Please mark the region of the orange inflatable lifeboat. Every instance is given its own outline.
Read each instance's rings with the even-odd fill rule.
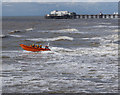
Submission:
[[[25,50],[34,52],[41,51],[52,51],[50,49],[42,48],[29,46],[22,44],[19,45]]]

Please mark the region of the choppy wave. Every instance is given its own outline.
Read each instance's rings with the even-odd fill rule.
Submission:
[[[18,33],[28,31],[32,31],[34,29],[32,28],[27,28],[29,29],[21,30],[14,30],[8,33],[11,34]]]
[[[110,25],[112,23],[100,23],[98,24]]]
[[[62,29],[58,31],[73,31],[71,32],[76,31],[74,32],[79,31],[77,29],[73,28],[69,29]]]
[[[7,35],[2,35],[4,34],[0,35],[0,38],[5,38],[6,36]]]
[[[8,33],[10,34],[22,32],[19,30],[14,30],[10,32]]]
[[[25,37],[22,35],[10,35],[8,36],[17,37]]]
[[[49,33],[47,32],[54,33],[81,33],[79,34],[83,33],[87,33],[86,32],[82,32],[77,29],[73,28],[69,28],[71,29],[67,29],[55,30],[51,30],[39,31],[37,32],[46,32]]]
[[[32,31],[34,29],[32,28],[27,28],[29,29],[25,29],[25,31]]]
[[[21,93],[21,89],[24,93],[28,93],[33,91],[35,93],[43,93],[41,92],[56,93],[61,92],[70,93],[71,91],[77,93],[83,92],[87,93],[94,92],[92,93],[101,92],[105,93],[112,92],[117,92],[118,82],[118,45],[113,42],[119,41],[118,38],[117,33],[115,32],[109,34],[108,32],[117,29],[106,29],[107,31],[102,30],[99,36],[98,30],[100,28],[93,28],[93,30],[88,26],[91,29],[89,33],[94,32],[94,34],[77,35],[74,35],[74,33],[82,33],[82,30],[87,32],[89,30],[83,29],[79,31],[75,31],[67,29],[68,30],[48,30],[48,33],[42,34],[39,36],[43,35],[44,36],[40,38],[37,34],[41,34],[39,32],[32,38],[30,38],[31,37],[32,34],[29,35],[29,32],[24,34],[16,33],[14,34],[28,36],[29,38],[26,38],[27,39],[41,41],[39,40],[46,41],[56,41],[55,44],[52,42],[48,42],[53,44],[53,47],[51,44],[50,47],[51,51],[34,52],[28,51],[23,50],[19,45],[20,44],[16,45],[17,43],[16,39],[21,43],[25,44],[27,43],[24,41],[20,41],[24,38],[20,39],[15,38],[11,40],[10,42],[12,46],[16,48],[7,47],[10,46],[7,44],[9,44],[8,40],[3,40],[8,42],[4,44],[3,45],[8,48],[3,48],[2,54],[3,60],[3,73],[3,92],[17,93]],[[85,44],[90,45],[88,44],[95,41],[98,42],[99,41],[100,42],[100,46],[96,47],[92,46],[91,47],[87,47],[81,46]],[[61,45],[59,44],[59,40],[63,40],[61,41],[64,42],[64,38],[71,41],[65,45],[69,44],[67,45],[69,46]],[[87,37],[83,39],[88,39],[88,41],[80,40],[78,40],[84,38],[82,37]],[[57,36],[61,34],[56,34],[58,33],[64,34],[64,36],[59,36]],[[106,31],[108,35],[101,34]],[[97,25],[92,24],[93,21],[89,23],[92,25],[97,26]],[[73,27],[82,28],[78,26],[77,26],[74,25]],[[53,31],[53,33],[58,32],[57,33],[55,34],[49,33]],[[16,42],[14,43],[11,42],[12,40]],[[48,38],[48,34],[49,36],[51,38]],[[84,26],[83,27],[88,27],[86,26],[88,25]],[[41,30],[39,29],[39,31],[43,31]],[[113,35],[113,33],[115,34],[117,35]],[[65,36],[67,34],[69,36]],[[96,39],[100,39],[98,40],[96,41]],[[26,28],[25,27],[24,32]],[[8,36],[12,34],[7,35]],[[71,37],[74,36],[74,38]],[[37,37],[39,38],[34,38]],[[51,88],[53,89],[48,89]],[[91,89],[86,89],[89,88]]]
[[[3,49],[2,53],[8,53],[6,52],[10,53],[10,52],[14,53],[19,52],[24,52],[21,50],[8,50],[4,51]]]
[[[74,38],[66,36],[58,36],[60,37],[48,38],[40,38],[28,39],[25,40],[35,41],[39,41],[37,42],[42,41],[55,41],[64,40],[68,40],[72,41]]]
[[[118,26],[112,26],[100,25],[96,25],[98,26],[93,26],[93,28],[118,28]]]
[[[82,38],[80,39],[87,40],[92,40],[99,39],[100,41],[101,37],[94,37],[92,38]]]
[[[120,29],[116,29],[111,32],[120,32]]]
[[[69,52],[73,52],[74,50],[68,48],[58,47],[51,47],[50,46],[51,50],[56,51],[60,51]]]

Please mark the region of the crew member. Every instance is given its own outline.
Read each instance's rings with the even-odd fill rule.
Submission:
[[[48,46],[45,46],[45,49],[49,49]]]
[[[35,46],[38,48],[39,48],[39,45]]]
[[[40,45],[40,48],[42,48],[42,45]]]
[[[35,44],[33,44],[32,47],[35,47]]]

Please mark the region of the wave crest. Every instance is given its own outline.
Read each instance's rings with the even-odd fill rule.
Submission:
[[[7,35],[2,35],[4,34],[0,35],[0,38],[5,38],[6,36]]]
[[[17,37],[25,37],[22,35],[10,35],[8,36]]]
[[[63,29],[58,31],[69,31],[73,32],[73,31],[77,32],[78,30],[74,28],[70,28],[72,29]]]
[[[19,30],[16,30],[9,32],[9,34],[18,33],[22,31]]]
[[[38,38],[32,39],[28,39],[26,40],[35,41],[39,41],[37,42],[42,41],[53,41],[66,40],[71,40],[71,42],[74,38],[66,36],[58,36],[60,37],[50,38]]]
[[[25,31],[32,31],[34,29],[32,28],[27,28],[29,29],[25,29]]]

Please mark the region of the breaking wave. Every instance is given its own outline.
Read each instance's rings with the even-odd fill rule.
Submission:
[[[6,36],[7,35],[2,35],[4,34],[0,35],[0,38],[5,38]]]
[[[8,36],[17,37],[23,37],[23,35],[10,35]]]
[[[116,29],[111,32],[120,32],[120,29]]]
[[[18,33],[22,31],[19,30],[16,30],[9,32],[9,34]]]
[[[100,23],[98,24],[106,25],[110,25],[112,23]]]
[[[35,41],[39,41],[37,42],[42,41],[55,41],[64,40],[68,40],[72,41],[74,38],[66,36],[58,36],[60,37],[50,38],[40,38],[28,39],[26,40]]]
[[[74,28],[70,28],[72,29],[67,29],[55,30],[51,30],[41,31],[37,31],[40,32],[46,32],[59,33],[80,33],[80,31]]]
[[[99,39],[99,40],[103,38],[99,37],[94,37],[92,38],[82,38],[80,39],[87,40],[94,40]]]
[[[92,26],[95,28],[118,28],[118,26],[110,26],[102,25],[98,25],[96,26]]]
[[[21,30],[14,30],[8,33],[11,34],[18,33],[28,31],[33,31],[33,28],[27,28],[29,29]]]
[[[72,29],[62,29],[58,31],[68,31],[75,32],[73,31],[77,32],[78,30],[74,28],[70,28]]]
[[[32,31],[34,29],[32,28],[27,28],[29,29],[25,29],[25,31]]]

